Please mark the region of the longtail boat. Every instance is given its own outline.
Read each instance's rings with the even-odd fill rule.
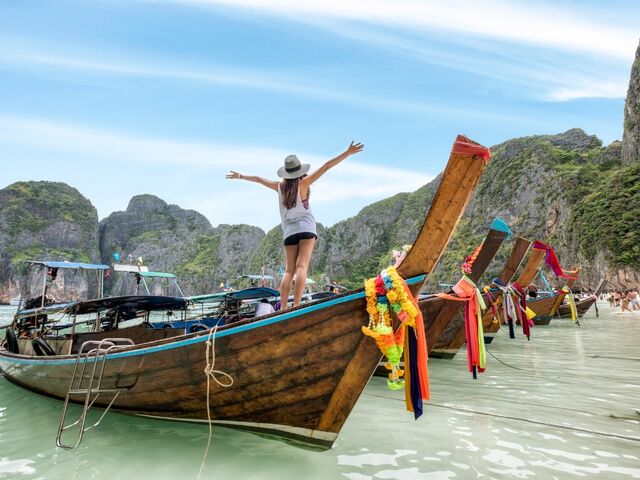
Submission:
[[[567,276],[574,277],[566,279],[565,288],[564,288],[546,295],[540,296],[536,298],[528,300],[527,304],[529,307],[536,315],[533,319],[534,325],[548,325],[569,292],[574,283],[579,272],[579,269],[575,269],[571,271],[563,271]]]
[[[596,315],[598,314],[596,302],[599,297],[602,293],[607,282],[606,279],[602,279],[598,285],[593,296],[575,301],[576,312],[579,318],[583,317],[586,312],[593,306],[596,305]],[[557,316],[561,318],[571,318],[571,308],[569,304],[563,303],[558,307]]]
[[[533,248],[527,262],[515,282],[517,284],[526,288],[537,274],[539,266],[545,255],[545,251]],[[503,318],[503,313],[501,308],[496,308],[497,315],[494,315],[492,309],[488,309],[487,314],[489,317],[483,319],[485,342],[490,344],[495,334],[499,331]],[[488,321],[490,317],[492,321]],[[524,249],[524,246],[519,247]]]
[[[501,285],[508,285],[511,281],[523,260],[531,245],[531,241],[521,237],[518,237],[515,242],[505,265],[497,278]],[[495,332],[487,334],[488,331],[492,330],[494,323],[499,327],[500,318],[495,314],[499,311],[501,304],[503,295],[501,290],[494,291],[484,292],[485,303],[488,308],[484,313],[482,319],[485,344],[490,344],[494,337]]]
[[[109,409],[123,413],[163,419],[220,424],[285,439],[322,449],[330,448],[382,356],[376,344],[361,331],[370,319],[366,310],[365,291],[360,289],[266,316],[243,320],[220,328],[141,343],[131,338],[108,338],[98,341],[81,342],[83,334],[66,335],[52,356],[25,355],[30,338],[17,338],[12,328],[7,329],[7,340],[0,349],[0,367],[8,380],[29,390],[65,401],[57,439],[59,447],[75,448],[82,439],[87,411],[93,406],[105,409],[100,419]],[[416,241],[397,271],[416,295],[446,247],[490,156],[489,150],[462,136],[458,136],[437,192]],[[83,404],[82,416],[75,422],[64,421],[69,402]],[[85,302],[70,307],[69,312],[80,314]],[[64,439],[73,433],[68,428],[79,428],[77,437],[69,442]]]
[[[429,349],[429,356],[436,358],[453,358],[465,341],[465,320],[462,312],[464,306],[459,302],[444,299],[435,295],[431,295],[419,302],[425,323],[425,327]],[[478,281],[495,256],[497,252],[510,233],[509,231],[492,226],[484,240],[467,276],[474,282]]]
[[[505,286],[511,281],[530,246],[531,242],[525,239],[518,237],[503,269],[497,277]],[[501,297],[501,293],[497,296],[494,294],[491,298],[486,291],[483,295],[484,302],[487,307],[482,317],[483,331],[494,322],[494,311],[490,303]],[[457,348],[459,350],[466,340],[464,329],[459,329],[455,337],[453,337],[448,347],[452,351]],[[490,344],[495,335],[488,336],[484,333],[484,338],[485,344]],[[499,308],[494,304],[495,309]]]

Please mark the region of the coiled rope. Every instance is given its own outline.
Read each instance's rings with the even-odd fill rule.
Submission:
[[[226,388],[233,386],[234,381],[233,377],[225,372],[219,370],[215,370],[215,337],[218,327],[217,323],[209,332],[205,347],[205,352],[206,366],[204,370],[206,378],[207,386],[206,405],[209,430],[207,443],[197,479],[200,480],[202,475],[210,446],[212,438],[212,424],[210,408],[210,391],[211,379],[221,387]],[[216,376],[218,374],[223,377],[223,380],[218,379]]]

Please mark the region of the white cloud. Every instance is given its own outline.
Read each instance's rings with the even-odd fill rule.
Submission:
[[[485,0],[480,2],[473,0],[404,0],[392,2],[385,0],[312,0],[306,1],[286,0],[174,0],[179,4],[203,6],[225,6],[249,9],[268,14],[282,16],[304,22],[320,17],[378,24],[424,31],[439,30],[546,47],[552,49],[566,50],[627,60],[632,59],[638,40],[638,30],[626,29],[618,25],[610,25],[585,16],[575,9],[566,9],[536,1],[528,5],[517,2],[502,0]]]
[[[195,188],[191,191],[174,191],[165,188],[164,199],[186,208],[193,208],[204,214],[214,223],[250,223],[267,230],[278,223],[276,203],[273,192],[250,183],[224,180],[224,175],[230,168],[275,179],[275,171],[289,152],[283,149],[259,146],[250,147],[225,144],[181,141],[137,136],[125,133],[9,115],[0,115],[0,146],[11,147],[16,151],[43,151],[48,158],[82,158],[89,162],[102,161],[133,163],[197,168],[208,170],[202,173],[210,178],[207,189]],[[326,175],[312,189],[313,209],[317,212],[319,221],[329,225],[352,214],[369,203],[403,191],[412,191],[431,180],[433,176],[400,168],[368,164],[361,158],[356,161],[349,159]],[[317,167],[330,156],[299,152],[300,157]]]
[[[80,126],[9,115],[0,115],[0,137],[6,142],[55,152],[85,155],[91,158],[107,160],[124,160],[151,163],[177,164],[201,167],[216,167],[221,169],[240,168],[254,165],[260,161],[271,161],[279,163],[287,153],[280,150],[268,148],[179,141],[136,136],[121,132],[88,128]]]
[[[369,27],[344,28],[334,22],[317,21],[313,24],[320,28],[353,41],[363,42],[390,55],[401,56],[417,62],[440,66],[477,75],[518,86],[519,97],[526,91],[532,97],[547,101],[566,101],[584,98],[625,98],[628,84],[628,63],[615,60],[606,63],[602,58],[590,59],[566,53],[559,54],[545,50],[528,49],[525,59],[520,50],[507,49],[504,44],[489,43],[463,37],[450,40],[446,48],[441,47],[441,40],[434,42],[434,38],[416,37],[382,31]]]
[[[354,93],[352,88],[346,85],[323,85],[309,78],[305,78],[291,72],[276,73],[272,70],[235,69],[222,66],[199,68],[192,68],[181,65],[169,65],[138,58],[127,61],[107,59],[114,54],[105,54],[103,59],[99,52],[92,52],[92,61],[77,55],[67,55],[35,53],[20,48],[15,50],[6,49],[0,53],[0,62],[6,65],[17,67],[25,66],[74,71],[81,71],[87,73],[158,78],[197,82],[206,84],[263,90],[290,95],[315,98],[358,106],[370,110],[422,114],[458,114],[468,116],[468,112],[449,107],[410,101],[397,100]]]

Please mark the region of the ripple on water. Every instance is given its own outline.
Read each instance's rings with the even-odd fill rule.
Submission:
[[[422,472],[417,468],[404,468],[406,469],[392,470],[387,470],[379,472],[374,475],[375,478],[401,480],[448,480],[457,477],[455,473],[449,470],[445,471]]]
[[[36,472],[35,468],[31,467],[30,465],[34,464],[34,460],[24,459],[15,459],[11,460],[6,458],[0,458],[0,475],[8,474],[15,475],[30,475]]]
[[[398,466],[397,459],[409,455],[415,454],[418,452],[411,450],[396,450],[395,454],[375,453],[368,453],[357,455],[338,455],[338,465],[362,467],[366,465],[375,466],[387,465]]]
[[[594,452],[597,456],[611,458],[619,458],[619,455],[616,454],[611,452],[603,451],[599,450],[595,450]]]

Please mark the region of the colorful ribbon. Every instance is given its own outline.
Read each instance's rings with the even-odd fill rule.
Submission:
[[[477,379],[477,372],[481,373],[485,371],[486,363],[486,353],[484,339],[482,320],[482,310],[486,308],[482,295],[480,291],[472,280],[465,275],[460,280],[452,289],[455,295],[443,293],[435,294],[439,297],[448,300],[465,302],[465,332],[467,344],[467,349],[468,369],[473,374],[473,378]]]
[[[528,312],[531,311],[527,306],[526,299],[526,292],[516,281],[505,286],[495,285],[502,291],[503,297],[503,320],[509,327],[509,334],[511,339],[515,338],[514,326],[516,321],[520,322],[522,326],[524,335],[530,340],[531,330],[533,323],[529,316]]]
[[[563,270],[559,263],[559,261],[555,252],[551,246],[542,242],[538,240],[535,240],[533,246],[534,249],[542,250],[546,252],[545,257],[545,262],[551,269],[557,277],[563,277],[568,279],[575,280],[577,277],[572,277],[566,274]]]
[[[577,309],[574,298],[573,299],[573,294],[571,290],[568,286],[566,286],[562,288],[562,292],[564,292],[568,302],[569,306],[570,306],[571,318],[574,323],[577,322],[578,315],[577,313]]]

